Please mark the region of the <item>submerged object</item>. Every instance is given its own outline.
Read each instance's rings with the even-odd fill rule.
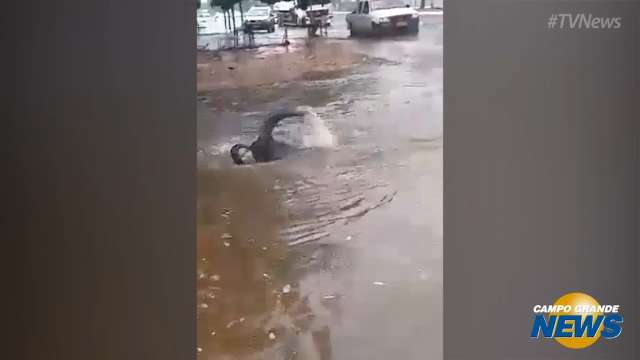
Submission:
[[[235,164],[241,165],[256,162],[267,162],[277,160],[281,158],[287,153],[289,146],[274,140],[272,132],[276,125],[283,119],[296,116],[304,116],[307,112],[299,111],[293,111],[289,112],[281,112],[270,116],[263,124],[259,137],[250,145],[236,144],[231,148],[230,153],[231,157]]]

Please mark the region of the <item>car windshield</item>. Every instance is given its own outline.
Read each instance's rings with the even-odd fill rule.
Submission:
[[[406,5],[404,1],[402,0],[373,0],[371,1],[370,1],[372,10],[373,9],[385,9],[394,8],[405,7]]]
[[[246,14],[250,15],[255,16],[267,16],[268,14],[268,9],[252,9]]]

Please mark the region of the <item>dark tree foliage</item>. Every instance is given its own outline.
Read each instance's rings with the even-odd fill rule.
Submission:
[[[213,6],[219,7],[224,11],[230,10],[236,4],[240,2],[240,0],[211,0],[210,4]]]

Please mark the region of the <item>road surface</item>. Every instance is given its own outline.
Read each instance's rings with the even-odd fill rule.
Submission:
[[[378,39],[349,39],[343,17],[337,16],[327,39],[317,39],[306,45],[304,29],[294,30],[292,36],[302,44],[292,50],[309,59],[320,58],[328,52],[355,62],[347,68],[304,71],[297,81],[265,82],[255,85],[198,92],[198,184],[198,357],[202,359],[372,359],[442,359],[442,55],[442,16],[423,16],[419,36]],[[300,139],[300,150],[284,160],[252,166],[233,166],[227,151],[236,142],[250,143],[256,136],[262,120],[270,111],[302,106],[314,111],[299,127],[284,128],[279,136]],[[246,67],[259,67],[256,71],[278,77],[279,72],[295,71],[271,62],[269,50],[243,50],[225,55],[235,64],[229,79]],[[280,31],[263,36],[274,39],[282,35]]]

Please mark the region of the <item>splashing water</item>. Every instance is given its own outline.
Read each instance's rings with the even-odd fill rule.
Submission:
[[[277,141],[291,145],[298,148],[329,148],[335,146],[335,137],[326,124],[324,120],[309,108],[305,107],[301,107],[297,109],[306,113],[305,117],[287,119],[283,120],[273,131],[273,138]]]
[[[304,116],[285,118],[273,129],[272,134],[275,141],[288,145],[295,149],[304,150],[314,148],[334,148],[337,144],[336,137],[322,118],[309,107],[299,107],[295,110],[305,112]],[[251,115],[258,114],[257,119],[250,119],[251,125],[245,127],[241,134],[228,137],[220,142],[199,146],[197,156],[200,166],[211,168],[221,168],[229,165],[232,161],[228,155],[232,146],[236,144],[250,144],[258,138],[260,129],[269,113],[251,113]]]

